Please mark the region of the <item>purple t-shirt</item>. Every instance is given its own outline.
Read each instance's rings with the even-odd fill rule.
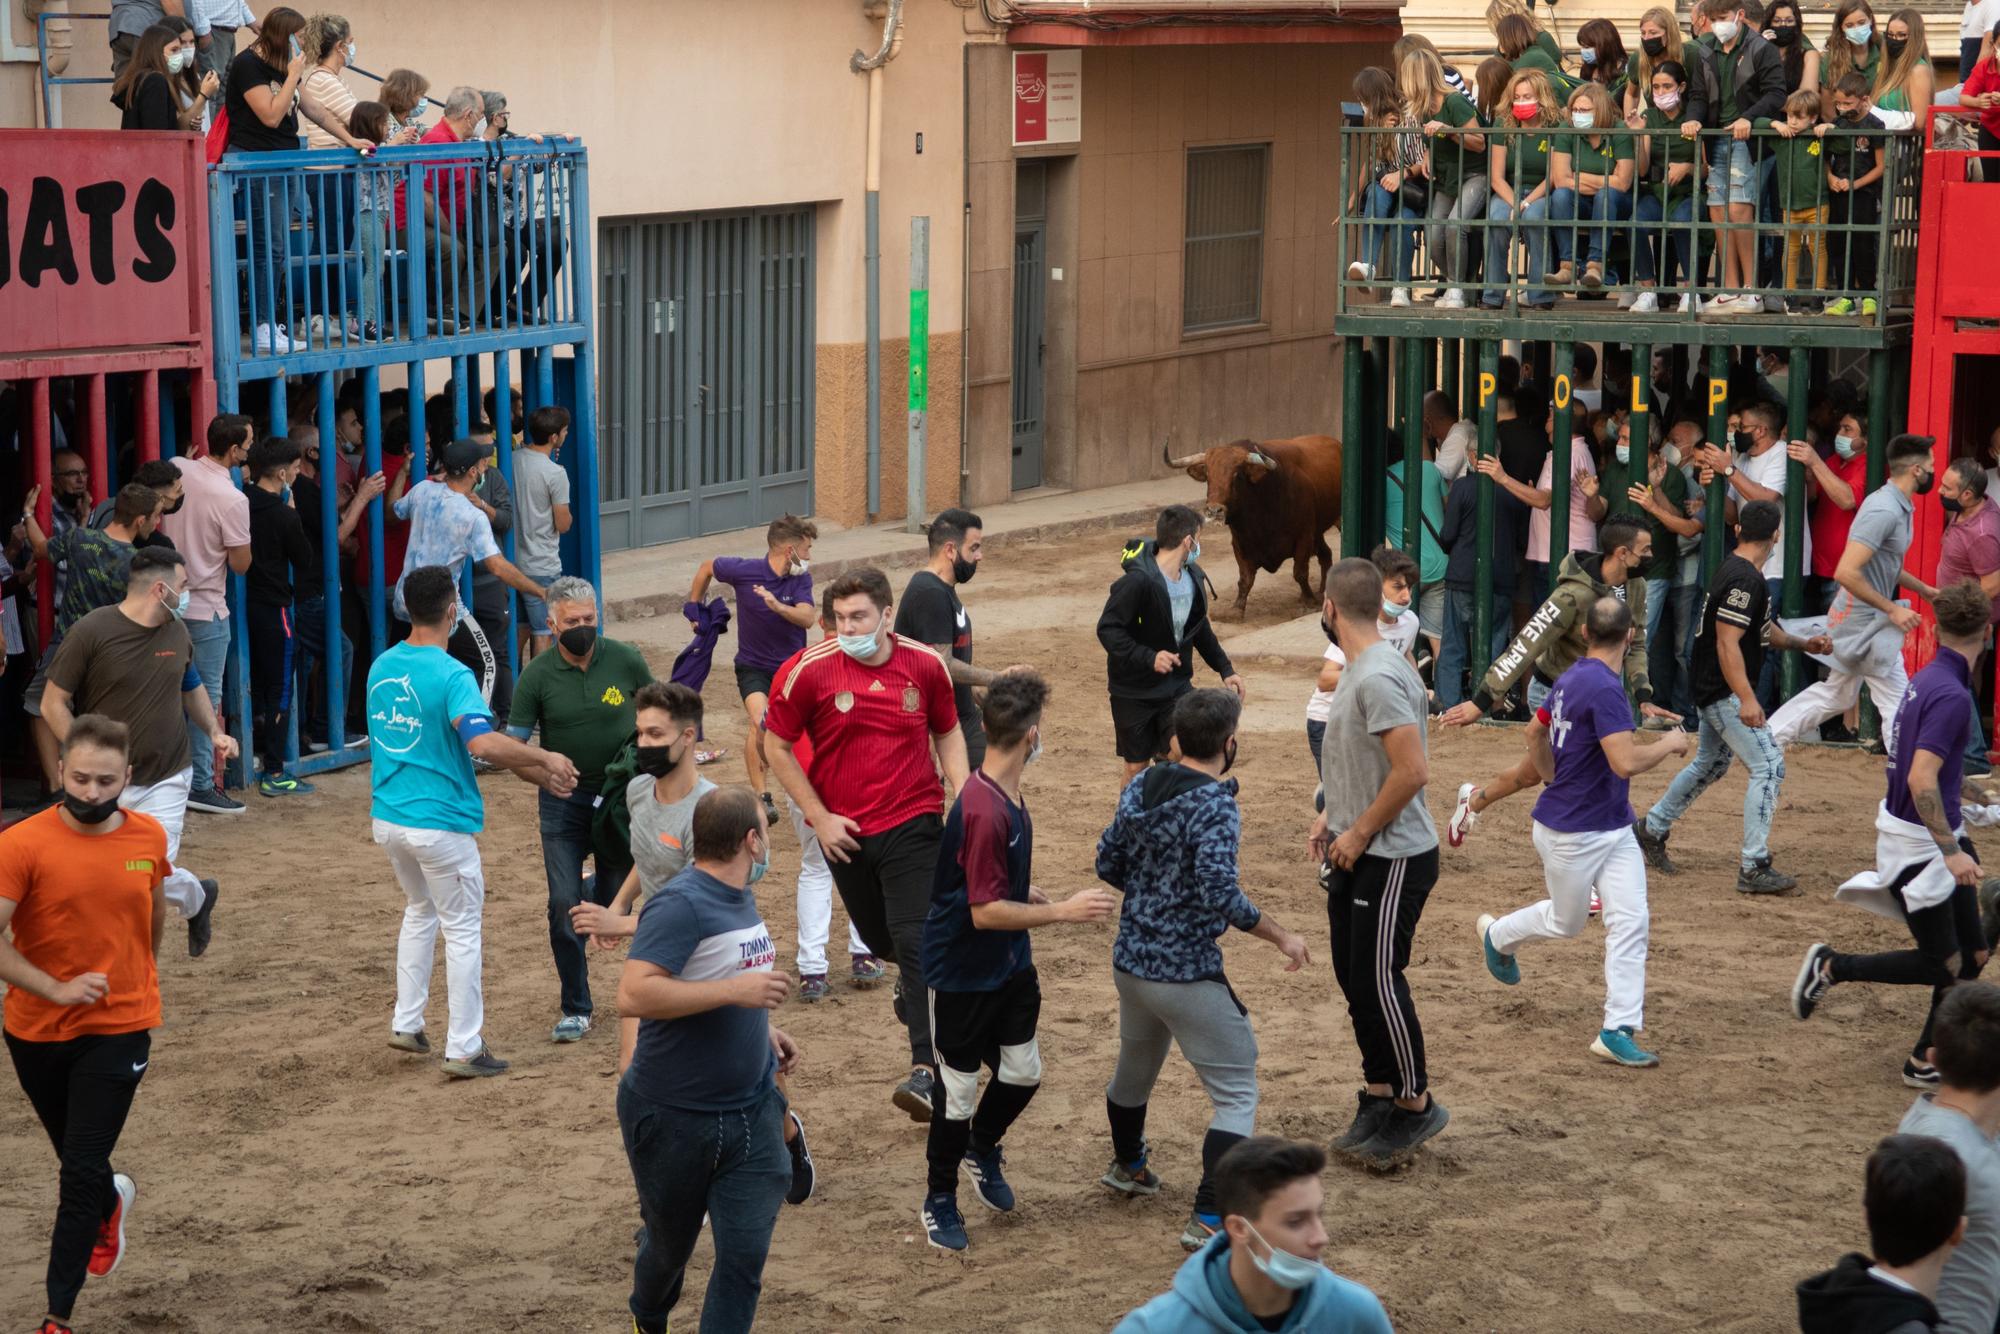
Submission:
[[[1888,766],[1885,802],[1891,815],[1913,824],[1923,823],[1912,801],[1906,780],[1917,750],[1927,750],[1941,759],[1939,786],[1946,821],[1954,830],[1959,824],[1963,757],[1968,744],[1974,706],[1967,661],[1954,651],[1941,645],[1932,661],[1910,680],[1896,717],[1895,747]]]
[[[1629,801],[1629,781],[1613,772],[1601,744],[1604,737],[1632,731],[1631,706],[1620,678],[1601,659],[1582,657],[1556,681],[1546,705],[1551,715],[1549,730],[1555,765],[1555,780],[1544,789],[1533,810],[1532,819],[1551,830],[1564,833],[1604,832],[1632,826],[1635,817]]]
[[[791,655],[805,647],[806,631],[771,610],[753,590],[761,585],[783,605],[815,605],[810,572],[774,576],[767,558],[718,557],[712,562],[713,579],[730,585],[735,590],[738,642],[735,664],[775,672]]]

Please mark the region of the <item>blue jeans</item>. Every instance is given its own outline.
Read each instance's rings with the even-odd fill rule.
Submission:
[[[1664,836],[1702,792],[1727,772],[1732,755],[1743,762],[1750,776],[1744,804],[1742,867],[1746,870],[1769,860],[1768,838],[1775,808],[1785,771],[1782,752],[1768,726],[1749,728],[1740,719],[1741,702],[1732,696],[1701,708],[1697,751],[1693,759],[1675,776],[1664,795],[1645,816],[1649,832]]]
[[[1675,654],[1679,670],[1671,708],[1685,720],[1695,718],[1695,711],[1692,695],[1692,660],[1704,589],[1698,584],[1678,584],[1673,590]]]
[[[1580,257],[1586,262],[1604,263],[1607,239],[1612,233],[1612,224],[1628,221],[1632,215],[1632,197],[1630,193],[1606,188],[1587,198],[1565,188],[1552,194],[1551,216],[1558,218],[1582,218],[1589,224],[1555,230],[1555,249],[1558,262],[1569,262]],[[1607,283],[1616,280],[1607,276]]]
[[[1676,587],[1672,579],[1647,579],[1647,664],[1655,703],[1681,715],[1684,720],[1693,717],[1688,619],[1697,604],[1700,589],[1695,585]]]
[[[594,1011],[588,982],[587,943],[573,930],[569,910],[594,896],[595,878],[583,876],[583,867],[592,850],[591,828],[596,795],[579,788],[569,799],[559,798],[545,791],[538,793],[539,821],[548,891],[548,919],[550,943],[559,979],[563,1016],[590,1016]]]
[[[1650,189],[1637,200],[1635,215],[1638,224],[1633,246],[1633,262],[1637,278],[1643,282],[1659,281],[1666,285],[1676,285],[1692,270],[1692,233],[1684,227],[1662,228],[1660,223],[1687,224],[1694,220],[1694,200],[1691,194],[1667,206],[1656,192]]]
[[[1781,702],[1778,697],[1780,682],[1780,665],[1783,654],[1773,650],[1765,653],[1758,681],[1754,683],[1756,697],[1768,713],[1775,711]],[[1770,608],[1776,613],[1783,605],[1783,579],[1766,577]]]
[[[1378,276],[1383,276],[1382,251],[1394,238],[1395,251],[1393,281],[1398,287],[1410,283],[1414,257],[1418,215],[1412,210],[1402,207],[1399,197],[1377,183],[1371,183],[1365,190],[1364,215],[1370,222],[1364,233],[1366,261],[1373,266]],[[1389,222],[1392,218],[1409,220],[1408,226]]]
[[[1475,595],[1473,591],[1447,588],[1443,630],[1436,672],[1436,692],[1440,707],[1449,708],[1467,699],[1478,683],[1474,681],[1468,686],[1465,679],[1470,668],[1472,638],[1475,627]],[[1505,650],[1511,627],[1511,590],[1497,590],[1493,592],[1487,660],[1489,664]]]
[[[616,1111],[644,1222],[635,1262],[630,1309],[637,1321],[663,1323],[681,1296],[686,1265],[708,1216],[715,1257],[701,1313],[699,1334],[736,1334],[752,1330],[773,1228],[792,1174],[783,1137],[784,1098],[770,1087],[751,1106],[723,1113],[697,1113],[666,1107],[632,1090],[628,1077],[617,1086]]]
[[[208,620],[189,618],[185,623],[192,642],[192,660],[215,711],[220,715],[225,672],[231,640],[231,623],[227,618],[218,617]],[[188,728],[192,752],[192,792],[199,794],[220,788],[219,776],[214,769],[213,746],[208,733],[189,720]]]
[[[1496,196],[1489,201],[1487,215],[1494,225],[1489,232],[1486,259],[1486,278],[1488,285],[1483,298],[1483,305],[1497,307],[1504,303],[1505,289],[1491,284],[1503,283],[1511,272],[1508,262],[1510,250],[1509,229],[1505,226],[1515,215],[1514,206]],[[1523,289],[1530,282],[1539,282],[1546,270],[1550,236],[1547,220],[1556,215],[1551,210],[1556,196],[1545,195],[1521,207],[1519,233],[1526,252],[1525,266],[1521,274]],[[1552,303],[1554,297],[1546,289],[1538,287],[1531,291],[1523,291],[1523,301],[1536,304]]]
[[[340,634],[340,655],[337,662],[327,662],[326,607],[323,595],[298,599],[294,611],[295,645],[297,650],[299,679],[308,688],[316,671],[325,669],[329,675],[346,672],[346,664],[353,662],[353,645],[343,629]],[[322,677],[319,690],[301,689],[297,697],[307,700],[303,715],[302,735],[317,741],[331,741],[327,717],[326,677]]]

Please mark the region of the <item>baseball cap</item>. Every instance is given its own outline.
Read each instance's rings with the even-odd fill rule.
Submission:
[[[444,470],[448,473],[461,474],[469,471],[491,455],[491,449],[487,446],[468,439],[461,439],[452,442],[445,447],[442,457]]]

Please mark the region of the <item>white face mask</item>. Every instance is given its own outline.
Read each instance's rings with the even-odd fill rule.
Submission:
[[[170,73],[177,74],[184,72],[192,62],[194,54],[191,50],[182,49],[169,54],[167,58],[167,68]]]
[[[1716,19],[1712,25],[1712,34],[1718,42],[1726,46],[1735,39],[1741,29],[1738,20],[1732,19]]]
[[[1578,52],[1580,63],[1587,65],[1596,63],[1597,55],[1595,48],[1587,47],[1580,47]]]
[[[1572,111],[1572,125],[1579,130],[1588,130],[1594,127],[1594,112],[1588,108],[1583,108]]]
[[[1872,36],[1872,24],[1863,23],[1844,28],[1843,32],[1848,41],[1856,46],[1867,46]]]
[[[488,122],[484,116],[481,116],[475,123],[470,136],[474,138],[482,137],[486,130]]]
[[[345,54],[347,62],[351,65],[356,60],[357,54],[357,48],[356,43],[350,40],[345,45]]]

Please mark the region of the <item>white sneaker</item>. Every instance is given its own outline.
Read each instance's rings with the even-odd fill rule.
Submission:
[[[1447,826],[1447,843],[1454,848],[1462,846],[1469,831],[1476,824],[1478,816],[1471,808],[1471,801],[1477,790],[1475,783],[1467,782],[1459,786],[1455,807]]]
[[[288,354],[295,350],[295,344],[286,331],[267,323],[256,326],[253,338],[253,348],[255,352],[281,355]]]
[[[1405,308],[1411,306],[1412,302],[1410,290],[1404,287],[1392,288],[1388,304],[1393,308]]]
[[[1463,289],[1455,287],[1448,289],[1445,293],[1436,303],[1435,308],[1440,309],[1462,310],[1468,306]]]
[[[1679,314],[1699,313],[1703,308],[1703,302],[1692,294],[1684,294],[1679,301],[1677,309]]]
[[[1616,301],[1617,308],[1621,310],[1630,310],[1635,308],[1638,295],[1630,291],[1624,291],[1619,294]]]
[[[1598,891],[1593,889],[1590,894],[1588,906],[1588,916],[1593,918],[1600,917],[1602,910],[1601,898]]]
[[[1362,282],[1372,281],[1374,277],[1374,265],[1360,261],[1354,261],[1348,266],[1347,275],[1350,280]]]
[[[1732,309],[1734,313],[1745,314],[1759,314],[1764,313],[1764,306],[1763,299],[1758,294],[1749,294],[1737,298]]]
[[[1633,313],[1655,313],[1659,310],[1656,293],[1650,291],[1643,291],[1638,293],[1629,308]]]

